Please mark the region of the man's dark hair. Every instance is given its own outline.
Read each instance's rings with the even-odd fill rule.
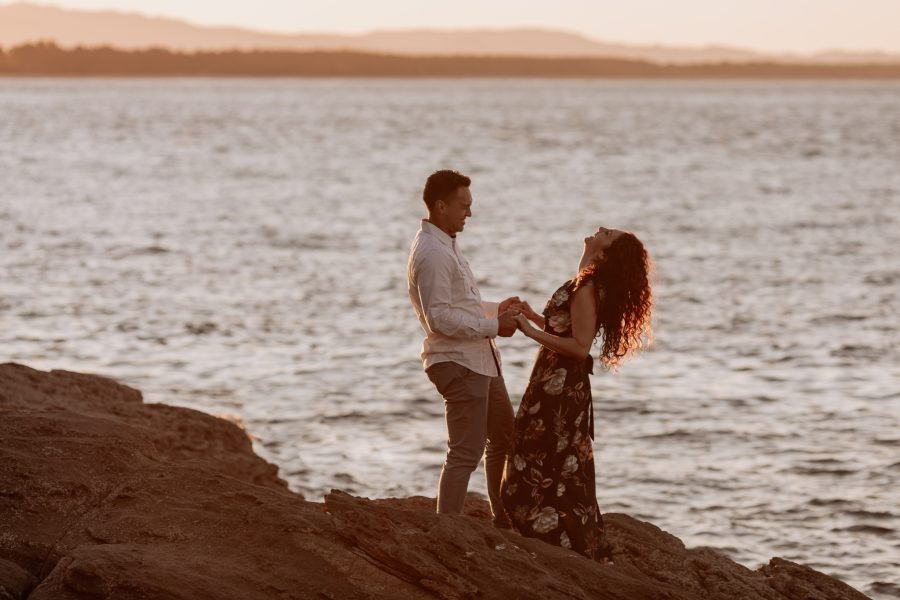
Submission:
[[[471,183],[470,178],[453,170],[440,170],[431,174],[428,178],[425,185],[423,193],[423,199],[429,210],[433,209],[438,200],[444,199],[454,193],[461,187],[469,187]]]

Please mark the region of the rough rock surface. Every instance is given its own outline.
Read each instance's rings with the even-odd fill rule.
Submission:
[[[0,599],[142,598],[181,599],[466,599],[745,599],[789,600],[862,599],[866,597],[836,579],[778,557],[754,572],[708,549],[686,549],[678,539],[648,523],[620,514],[604,515],[618,559],[613,566],[601,566],[570,551],[491,527],[485,502],[470,495],[465,516],[439,516],[433,512],[434,499],[422,498],[367,500],[333,490],[322,503],[310,502],[288,490],[272,465],[253,454],[247,434],[232,423],[192,410],[142,402],[140,392],[104,378],[62,371],[40,372],[18,364],[0,365]]]

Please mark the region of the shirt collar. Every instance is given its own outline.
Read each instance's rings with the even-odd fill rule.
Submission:
[[[442,243],[450,248],[454,248],[455,237],[451,237],[438,227],[425,219],[422,219],[421,226],[421,231],[432,235],[438,239]]]

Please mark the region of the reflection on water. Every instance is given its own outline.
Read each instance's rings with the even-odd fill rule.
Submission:
[[[713,545],[752,568],[776,554],[839,576],[875,597],[900,596],[900,517],[895,492],[900,484],[900,358],[897,309],[900,284],[900,85],[858,83],[685,83],[541,81],[1,80],[0,85],[0,322],[8,361],[107,374],[144,390],[146,399],[238,415],[294,488],[314,498],[333,486],[366,496],[433,494],[443,453],[442,406],[416,361],[422,336],[405,294],[405,254],[423,212],[419,193],[428,172],[451,165],[473,176],[474,214],[460,240],[488,299],[518,293],[537,305],[576,267],[583,236],[599,224],[635,230],[657,262],[656,346],[616,374],[594,375],[600,507],[653,521],[693,545]],[[536,351],[530,339],[501,340],[509,391],[517,404]]]

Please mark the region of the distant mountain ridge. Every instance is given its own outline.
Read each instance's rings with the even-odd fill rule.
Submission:
[[[282,34],[261,32],[243,28],[198,26],[181,20],[107,10],[99,11],[73,10],[28,3],[0,4],[0,45],[7,48],[29,42],[48,39],[63,47],[108,45],[124,49],[160,47],[183,51],[225,49],[344,50],[404,55],[461,56],[486,55],[503,56],[611,58],[646,61],[667,64],[691,64],[769,62],[786,62],[796,64],[900,64],[900,54],[831,51],[811,55],[767,54],[750,50],[717,46],[701,48],[626,45],[601,42],[576,33],[534,28],[455,30],[386,30],[357,35],[327,34]]]

